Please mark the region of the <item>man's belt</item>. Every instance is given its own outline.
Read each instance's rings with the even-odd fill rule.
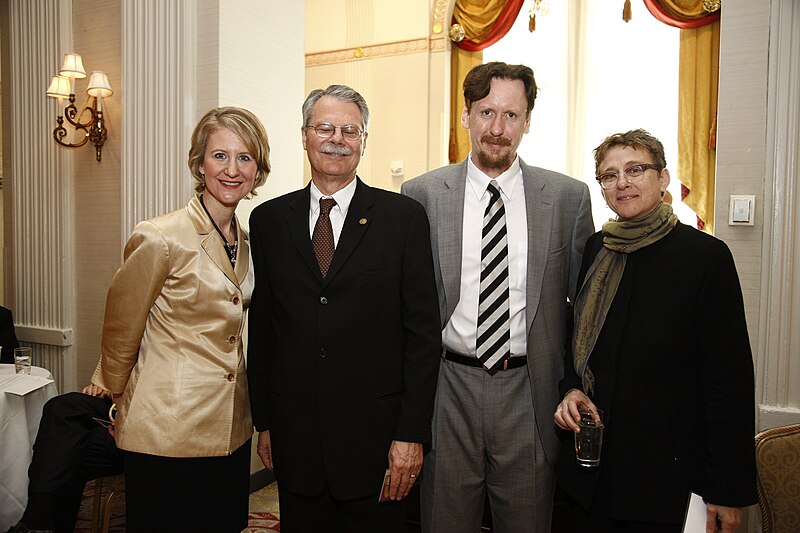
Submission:
[[[467,366],[482,368],[484,367],[480,360],[475,357],[467,356],[446,350],[445,355],[446,360]],[[507,370],[527,365],[527,356],[522,356],[520,357],[512,357],[503,361],[503,366],[496,370]]]

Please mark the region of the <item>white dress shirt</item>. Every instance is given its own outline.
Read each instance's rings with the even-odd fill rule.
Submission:
[[[339,239],[348,210],[356,189],[357,179],[354,178],[349,184],[335,193],[331,196],[323,195],[313,182],[311,182],[310,191],[309,230],[312,238],[314,228],[320,212],[320,206],[319,202],[321,198],[333,198],[336,202],[330,212],[329,217],[331,222],[334,238],[334,245],[338,246]]]
[[[468,356],[476,356],[477,330],[480,279],[481,245],[484,213],[492,196],[487,191],[491,178],[474,166],[470,154],[468,158],[464,205],[460,299],[442,333],[442,343],[448,350]],[[525,200],[521,169],[518,157],[508,169],[496,178],[505,207],[507,232],[509,275],[510,339],[511,356],[526,356],[526,293],[528,232]]]

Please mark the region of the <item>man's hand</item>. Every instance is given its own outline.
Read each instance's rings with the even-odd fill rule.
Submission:
[[[99,386],[93,383],[89,384],[82,389],[82,393],[88,395],[98,397],[109,397],[110,399],[111,394],[106,390]]]
[[[82,389],[82,393],[90,396],[107,398],[111,399],[113,394],[92,382]],[[113,405],[109,411],[109,418],[110,424],[107,425],[107,429],[110,436],[113,438],[115,437],[115,421],[112,413],[115,412],[115,405]]]
[[[258,433],[257,453],[260,458],[267,469],[274,470],[272,455],[270,434],[269,430]]]
[[[739,508],[721,506],[707,503],[707,512],[706,533],[734,533],[738,528],[743,518],[743,511]]]
[[[391,479],[388,497],[392,500],[397,500],[405,498],[408,494],[419,475],[423,464],[423,458],[422,443],[399,441],[396,440],[392,442],[388,455]]]

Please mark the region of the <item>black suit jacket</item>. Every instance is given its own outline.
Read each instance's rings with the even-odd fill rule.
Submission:
[[[625,272],[588,364],[595,376],[594,403],[604,411],[605,432],[600,469],[577,466],[572,432],[564,432],[564,444],[558,467],[559,484],[586,508],[598,491],[609,491],[612,496],[608,512],[612,518],[649,522],[682,524],[690,490],[712,503],[736,508],[757,502],[754,443],[755,425],[754,372],[740,285],[731,253],[722,241],[680,223],[668,235],[653,244],[628,255]],[[580,276],[581,281],[602,246],[601,232],[588,239]],[[560,387],[562,396],[571,388],[581,388],[571,360],[567,360],[565,378]]]
[[[427,218],[422,206],[410,198],[364,185],[359,179],[327,277],[322,279],[309,236],[310,187],[267,202],[255,209],[250,220],[251,236],[256,282],[249,318],[248,373],[254,423],[257,429],[270,431],[276,478],[283,488],[299,494],[321,494],[326,482],[335,498],[345,499],[378,494],[388,462],[387,454],[392,440],[428,443],[440,352],[439,317]]]
[[[8,309],[4,307],[0,307],[0,346],[2,346],[2,350],[0,353],[0,363],[14,363],[14,349],[20,347],[15,334],[12,312]]]

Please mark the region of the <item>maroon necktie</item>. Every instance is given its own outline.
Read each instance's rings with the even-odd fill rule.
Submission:
[[[313,231],[312,242],[313,247],[320,269],[323,279],[326,275],[334,254],[335,248],[333,232],[329,214],[334,205],[336,205],[336,201],[331,198],[320,198],[320,212]]]

